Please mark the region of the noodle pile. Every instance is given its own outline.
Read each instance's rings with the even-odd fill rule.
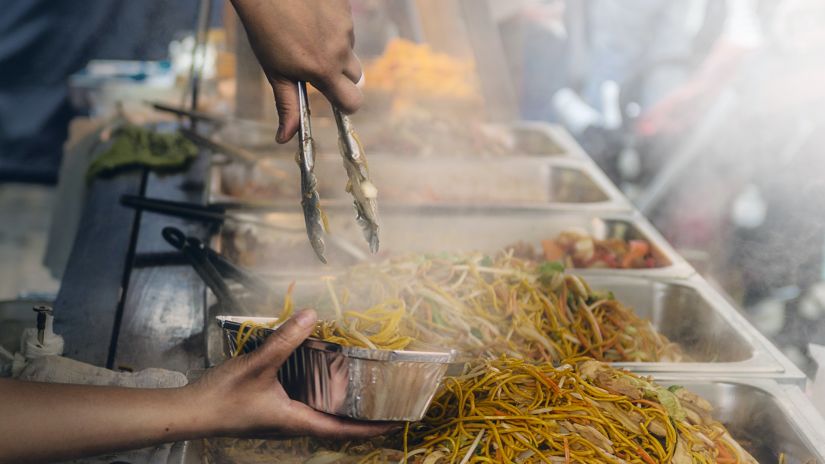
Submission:
[[[382,302],[374,307],[363,311],[342,311],[334,293],[329,293],[339,316],[333,320],[323,320],[318,322],[311,336],[321,340],[347,346],[353,346],[372,349],[401,350],[409,346],[413,341],[411,337],[400,334],[400,324],[406,316],[403,304],[400,300]],[[281,314],[271,322],[263,324],[250,320],[241,323],[234,340],[235,349],[231,355],[234,357],[250,350],[250,341],[262,343],[266,329],[274,329],[277,325],[291,317],[294,311],[294,302],[292,296],[294,282],[288,289]]]
[[[482,462],[551,463],[596,462],[623,463],[756,463],[712,415],[709,403],[681,387],[664,388],[643,377],[610,367],[602,361],[677,361],[685,358],[680,349],[610,295],[593,291],[581,277],[564,274],[560,265],[516,257],[512,249],[492,257],[479,254],[406,256],[381,263],[356,266],[338,278],[323,278],[325,290],[316,307],[335,316],[318,323],[313,336],[330,342],[374,349],[428,349],[434,346],[456,349],[473,360],[459,377],[447,378],[424,419],[393,435],[366,442],[343,444],[317,443],[301,446],[323,462],[360,463],[401,462],[432,464]],[[242,352],[250,338],[261,334],[265,326],[244,322],[236,337],[237,352]],[[287,319],[295,308],[290,285],[278,322]]]
[[[510,250],[494,258],[477,254],[429,256],[413,255],[380,263],[356,266],[334,283],[327,279],[328,292],[317,306],[340,315],[321,332],[321,338],[327,339],[334,334],[336,342],[346,345],[390,349],[451,348],[472,356],[496,357],[503,354],[539,361],[556,361],[575,356],[586,355],[602,361],[679,361],[685,358],[679,347],[657,332],[647,320],[642,319],[607,293],[594,292],[581,277],[564,274],[558,265],[516,258]]]
[[[711,406],[699,397],[680,387],[663,388],[649,380],[586,358],[573,359],[557,368],[549,364],[535,364],[512,358],[505,357],[476,363],[461,377],[447,379],[444,388],[435,400],[424,420],[411,426],[404,441],[412,448],[405,454],[411,463],[482,462],[544,462],[559,463],[582,462],[634,463],[756,463],[755,459],[739,446],[722,425],[710,416]],[[382,453],[376,452],[363,462],[379,461]]]
[[[251,459],[243,462],[282,462],[361,464],[395,463],[428,464],[499,462],[568,464],[593,462],[654,464],[659,463],[690,464],[696,463],[755,464],[756,460],[738,444],[722,424],[712,418],[712,407],[702,398],[679,386],[664,388],[653,381],[587,358],[574,358],[557,367],[547,363],[533,363],[510,357],[475,361],[460,377],[448,378],[421,422],[407,424],[404,430],[389,436],[365,442],[335,443],[305,439],[271,442],[250,440],[234,441],[229,445],[234,450],[247,452]],[[212,452],[227,454],[219,449]]]

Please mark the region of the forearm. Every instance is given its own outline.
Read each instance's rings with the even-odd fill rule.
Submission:
[[[120,450],[132,449],[213,434],[212,422],[206,413],[206,408],[190,395],[187,388],[163,389],[137,389],[23,382],[0,379],[0,463],[38,462],[62,460]]]
[[[694,79],[709,83],[719,81],[726,82],[734,75],[733,71],[737,69],[752,50],[737,45],[737,44],[722,40],[716,43],[709,54],[695,74]]]
[[[189,439],[214,436],[312,436],[334,439],[364,438],[388,432],[390,424],[357,422],[325,414],[290,399],[277,379],[277,372],[288,357],[313,331],[317,320],[314,310],[303,310],[280,326],[264,345],[252,353],[235,357],[215,368],[207,370],[198,381],[186,387],[171,389],[137,389],[23,382],[0,379],[0,463],[51,462]]]

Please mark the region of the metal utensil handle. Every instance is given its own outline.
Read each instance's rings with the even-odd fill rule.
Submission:
[[[165,227],[162,232],[164,239],[174,247],[180,250],[199,276],[215,295],[221,305],[244,314],[250,314],[246,307],[237,299],[229,288],[216,268],[209,260],[205,251],[205,247],[200,240],[187,236],[177,228],[171,227]]]
[[[272,292],[272,288],[261,278],[247,270],[232,263],[218,253],[195,238],[185,236],[183,232],[176,228],[172,227],[167,227],[162,230],[162,235],[166,241],[176,248],[182,250],[188,243],[203,251],[205,257],[212,265],[219,274],[222,277],[234,280],[251,290],[257,292],[267,295]]]
[[[214,205],[206,206],[193,203],[148,198],[131,195],[121,195],[121,204],[128,207],[171,216],[197,220],[220,225],[227,221],[239,224],[249,224],[276,231],[290,233],[302,233],[303,229],[285,226],[280,226],[251,216],[247,217],[230,213],[225,210],[234,206],[232,204]]]
[[[299,140],[301,151],[302,159],[298,161],[302,164],[302,168],[308,172],[313,172],[315,163],[313,143],[310,112],[306,84],[306,83],[300,80],[297,84],[298,89],[299,111]]]
[[[248,270],[229,261],[214,250],[208,247],[204,246],[204,250],[209,260],[222,276],[236,281],[251,291],[267,296],[271,295],[273,291],[272,287],[263,279]]]
[[[359,147],[355,146],[355,142],[352,135],[354,133],[349,117],[334,105],[332,105],[332,109],[338,132],[339,139],[344,146],[342,154],[349,157],[353,154],[358,155],[360,151]]]
[[[120,197],[121,204],[128,207],[176,217],[206,221],[221,224],[226,219],[223,207],[205,206],[193,203],[175,201],[149,198],[125,194]]]
[[[194,144],[206,149],[220,153],[233,158],[242,163],[249,165],[255,165],[262,159],[259,155],[241,147],[227,143],[218,141],[202,135],[190,129],[181,128],[180,133]]]
[[[315,162],[314,143],[312,138],[309,106],[306,87],[306,82],[297,82],[299,105],[299,138],[300,148],[298,160],[301,178],[301,204],[305,221],[306,232],[310,243],[316,255],[321,262],[327,263],[325,256],[325,245],[323,239],[324,229],[319,195],[317,189],[317,179],[313,171]]]
[[[226,118],[221,116],[200,111],[187,109],[182,107],[175,106],[156,101],[146,101],[147,104],[152,106],[157,111],[169,113],[182,117],[188,117],[194,120],[198,120],[205,121],[218,126],[225,125],[229,120]]]
[[[174,227],[168,226],[163,229],[161,234],[164,239],[171,245],[175,248],[182,251],[186,243],[186,235],[180,230]]]

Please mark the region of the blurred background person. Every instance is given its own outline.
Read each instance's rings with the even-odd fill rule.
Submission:
[[[150,0],[135,2],[116,0],[87,0],[82,5],[70,0],[10,0],[3,3],[3,13],[0,17],[0,181],[55,183],[62,153],[62,146],[68,136],[69,121],[80,114],[72,105],[69,96],[69,76],[81,70],[91,59],[128,60],[162,60],[168,56],[168,44],[182,31],[193,29],[198,0]],[[213,8],[213,22],[218,22],[221,7]],[[223,1],[215,0],[215,5],[221,5]]]
[[[608,175],[619,184],[675,246],[744,305],[753,321],[801,365],[812,368],[805,355],[807,340],[825,340],[823,325],[823,225],[825,218],[813,199],[823,197],[825,186],[812,172],[823,172],[823,159],[818,149],[823,143],[823,94],[825,34],[818,25],[825,21],[825,4],[814,0],[727,0],[723,2],[700,0],[625,1],[590,0],[581,2],[538,1],[523,5],[502,23],[502,35],[524,54],[509,53],[516,72],[523,118],[563,123]]]
[[[699,97],[683,98],[677,109],[651,114],[644,124],[658,118],[657,128],[642,145],[649,173],[649,184],[662,192],[646,200],[647,211],[672,242],[684,249],[701,250],[707,271],[743,305],[757,327],[776,342],[791,357],[810,372],[814,367],[807,355],[807,343],[825,343],[821,294],[825,216],[816,199],[825,195],[825,186],[818,173],[824,172],[825,162],[821,152],[825,130],[825,93],[817,83],[825,79],[825,37],[819,25],[825,20],[825,3],[810,0],[789,0],[763,3],[758,10],[762,34],[761,44],[715,82],[721,82]],[[688,166],[678,175],[669,175],[668,155],[681,157],[680,166]],[[685,115],[683,124],[661,123],[676,120],[679,113]],[[658,189],[667,180],[668,189]]]

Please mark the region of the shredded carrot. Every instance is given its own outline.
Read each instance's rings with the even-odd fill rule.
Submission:
[[[541,378],[548,386],[552,388],[557,395],[561,395],[562,393],[559,387],[555,382],[545,375],[540,373]]]
[[[642,459],[646,461],[646,463],[651,464],[657,464],[655,460],[652,459],[649,455],[643,448],[639,447],[637,449]]]
[[[633,402],[636,403],[647,405],[660,410],[665,411],[664,407],[660,404],[653,401],[648,400],[644,399],[634,399]]]
[[[564,437],[563,441],[564,447],[564,452],[565,464],[570,464],[570,453],[569,442],[567,437]]]

